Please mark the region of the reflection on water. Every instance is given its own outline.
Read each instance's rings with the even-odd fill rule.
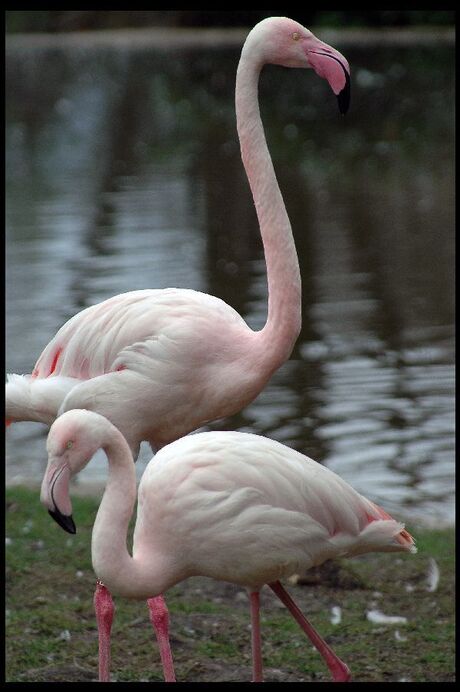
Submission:
[[[269,67],[262,74],[260,96],[268,140],[295,234],[303,281],[303,329],[291,359],[281,368],[255,402],[238,415],[209,426],[259,432],[282,441],[323,462],[391,512],[437,520],[453,519],[454,436],[453,297],[453,47],[361,48],[349,46],[345,49],[354,74],[352,109],[346,118],[339,117],[327,84],[310,73]],[[265,267],[254,209],[240,160],[234,124],[233,87],[239,49],[163,51],[118,49],[83,50],[74,49],[15,51],[7,54],[7,370],[29,373],[37,357],[58,327],[78,310],[120,292],[148,287],[186,286],[218,295],[238,310],[254,329],[264,325],[267,304]],[[45,426],[24,423],[7,429],[7,470],[9,482],[41,481],[45,460]],[[79,480],[100,481],[105,475],[102,453]],[[145,444],[137,471],[140,475],[150,454]]]

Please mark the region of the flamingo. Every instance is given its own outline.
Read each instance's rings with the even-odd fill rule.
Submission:
[[[375,504],[361,495],[331,470],[281,443],[259,435],[232,431],[199,432],[179,439],[162,448],[147,465],[137,491],[135,470],[129,445],[116,427],[99,414],[85,410],[72,410],[61,415],[51,427],[47,441],[48,463],[41,489],[41,500],[56,520],[66,529],[73,510],[69,496],[69,479],[86,465],[97,450],[103,448],[108,460],[108,478],[92,532],[92,561],[104,605],[97,613],[101,636],[100,643],[108,679],[110,629],[107,625],[105,611],[106,587],[119,596],[134,599],[147,599],[192,576],[205,576],[243,586],[249,590],[252,637],[253,681],[263,681],[259,613],[259,591],[266,583],[287,607],[324,659],[335,681],[349,681],[350,671],[310,624],[281,584],[280,580],[339,556],[350,557],[372,551],[397,551],[416,552],[414,540],[404,526]],[[127,549],[128,527],[138,495],[132,554]]]
[[[243,46],[237,71],[235,95],[237,128],[243,162],[252,193],[258,218],[267,268],[268,310],[266,323],[261,330],[253,331],[235,310],[218,298],[198,291],[176,288],[139,290],[120,294],[82,310],[64,324],[40,355],[30,375],[9,374],[6,388],[6,423],[25,420],[43,422],[49,425],[65,411],[84,408],[104,415],[117,427],[126,439],[135,460],[142,440],[148,441],[154,451],[211,421],[237,413],[260,393],[274,372],[289,358],[301,328],[301,282],[297,256],[291,228],[267,146],[258,105],[258,79],[262,67],[268,63],[289,67],[310,68],[327,80],[337,97],[340,111],[344,114],[348,108],[350,92],[350,68],[345,58],[298,23],[286,17],[272,17],[262,21],[251,30]],[[157,636],[164,642],[159,646],[167,655],[165,679],[175,679],[167,643],[168,613],[164,600],[160,597],[148,605],[159,615],[154,617]]]

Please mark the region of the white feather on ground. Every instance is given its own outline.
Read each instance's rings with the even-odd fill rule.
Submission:
[[[333,606],[331,609],[331,615],[330,620],[331,624],[336,625],[340,624],[342,619],[342,609],[338,606]]]
[[[367,619],[371,622],[375,624],[403,624],[407,623],[407,618],[403,616],[394,616],[386,615],[378,610],[369,610],[366,614]]]
[[[395,630],[394,635],[396,640],[402,642],[407,641],[407,637],[401,635],[399,631],[400,630]]]
[[[427,579],[428,583],[427,587],[427,591],[432,592],[436,591],[438,587],[439,583],[440,575],[440,571],[438,566],[434,558],[430,558],[429,563],[427,575]]]

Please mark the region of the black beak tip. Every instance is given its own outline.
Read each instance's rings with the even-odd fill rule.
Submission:
[[[50,515],[58,524],[62,528],[66,531],[71,534],[76,534],[76,527],[72,515],[65,515],[60,512],[56,507],[55,511],[49,510],[48,511]]]
[[[346,72],[346,84],[342,90],[337,96],[339,110],[342,115],[346,114],[349,108],[350,102],[351,87],[349,75]]]

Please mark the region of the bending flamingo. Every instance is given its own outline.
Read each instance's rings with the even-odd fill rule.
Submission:
[[[51,427],[47,442],[48,464],[41,491],[41,500],[63,527],[62,516],[70,520],[69,478],[81,470],[100,447],[106,452],[109,466],[108,479],[92,532],[92,562],[96,574],[113,593],[127,598],[144,599],[159,594],[188,577],[201,575],[247,587],[250,593],[253,657],[253,681],[262,681],[261,645],[259,621],[259,591],[266,583],[288,608],[324,659],[335,681],[347,681],[350,677],[349,670],[308,622],[282,586],[279,580],[338,556],[352,556],[372,551],[416,551],[413,539],[401,523],[394,520],[382,509],[362,496],[332,471],[285,445],[255,434],[232,432],[202,432],[179,439],[160,450],[147,466],[136,494],[136,476],[129,447],[118,429],[98,414],[83,410],[73,410],[60,416]],[[108,666],[109,634],[103,613],[98,612],[103,657]],[[127,550],[127,531],[138,494],[138,503],[132,555]],[[100,586],[102,599],[106,598],[104,587]]]
[[[301,327],[301,286],[298,262],[290,224],[267,147],[259,111],[257,90],[260,71],[265,63],[312,69],[326,79],[337,96],[341,113],[348,109],[350,84],[348,63],[340,53],[318,39],[309,31],[291,19],[278,17],[264,20],[254,27],[245,41],[238,66],[235,92],[237,125],[242,158],[255,203],[267,266],[268,296],[268,314],[265,326],[259,331],[253,331],[236,311],[216,297],[186,289],[149,289],[121,294],[83,310],[65,323],[41,354],[30,376],[9,375],[6,391],[6,421],[34,420],[51,424],[58,415],[75,408],[93,410],[107,417],[124,435],[136,460],[141,440],[146,440],[157,449],[212,420],[234,414],[253,400],[264,387],[275,370],[289,358]],[[160,617],[163,641],[167,634],[167,609],[161,597],[156,604],[165,617]],[[174,680],[171,659],[167,676]]]

